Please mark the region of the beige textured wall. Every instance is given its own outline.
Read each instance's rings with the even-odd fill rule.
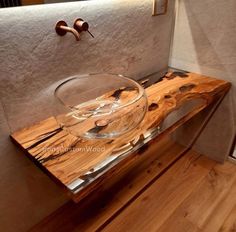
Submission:
[[[229,96],[226,97],[223,103],[216,113],[214,117],[210,122],[203,134],[197,142],[197,149],[202,152],[220,160],[229,153],[236,127],[236,65],[236,0],[176,0],[177,5],[175,25],[174,36],[172,46],[172,50],[169,63],[172,68],[182,69],[212,76],[230,81],[233,85]]]
[[[169,1],[169,10],[167,15],[156,17],[151,17],[152,0],[95,0],[93,1],[55,4],[5,9],[0,9],[0,140],[0,231],[25,231],[65,202],[67,198],[60,189],[19,150],[11,142],[8,137],[10,132],[47,117],[51,114],[50,109],[50,101],[55,83],[63,78],[76,74],[101,71],[125,74],[137,79],[151,73],[166,70],[168,63],[174,4],[174,0]],[[63,19],[67,21],[70,26],[77,17],[82,17],[90,23],[92,32],[95,36],[94,40],[87,34],[83,34],[80,42],[76,42],[73,36],[69,34],[62,38],[55,34],[54,27],[57,21]]]

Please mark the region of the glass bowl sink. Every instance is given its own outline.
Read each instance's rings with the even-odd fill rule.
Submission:
[[[147,109],[147,99],[144,88],[135,81],[121,75],[107,74],[90,74],[86,75],[75,76],[65,80],[55,89],[54,96],[54,115],[61,128],[78,137],[95,138],[110,138],[117,137],[132,130],[138,126],[143,119]]]

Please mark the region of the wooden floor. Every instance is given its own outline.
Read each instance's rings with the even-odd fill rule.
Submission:
[[[184,156],[177,152],[181,150],[181,146],[172,143],[168,150],[168,146],[162,145],[162,154],[152,161],[148,168],[136,170],[136,175],[128,175],[117,184],[116,188],[112,187],[104,192],[103,196],[88,206],[87,203],[75,204],[71,202],[66,204],[33,228],[32,231],[82,231],[135,232],[150,232],[154,231],[161,232],[196,232],[200,231],[209,232],[236,232],[236,165],[228,162],[223,165],[215,162],[190,150]]]

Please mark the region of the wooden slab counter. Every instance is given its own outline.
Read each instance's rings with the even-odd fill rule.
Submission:
[[[74,201],[78,202],[90,193],[95,191],[101,187],[107,180],[117,175],[124,169],[129,166],[139,158],[146,146],[149,146],[157,141],[161,140],[164,136],[169,135],[182,125],[207,107],[213,104],[217,105],[230,88],[230,83],[225,81],[192,73],[184,72],[169,72],[161,80],[145,89],[148,97],[148,110],[144,119],[138,128],[114,140],[108,139],[92,140],[76,137],[61,129],[53,116],[32,126],[13,133],[11,137],[18,145],[26,151],[30,158],[66,189]],[[169,120],[172,114],[174,120]]]

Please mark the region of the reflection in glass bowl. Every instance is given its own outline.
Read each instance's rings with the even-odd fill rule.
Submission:
[[[54,115],[57,121],[62,128],[72,134],[79,137],[94,138],[110,138],[117,137],[132,130],[138,126],[143,119],[147,109],[147,99],[144,88],[135,81],[121,75],[107,74],[90,74],[86,75],[75,76],[65,80],[55,89],[54,96]]]

